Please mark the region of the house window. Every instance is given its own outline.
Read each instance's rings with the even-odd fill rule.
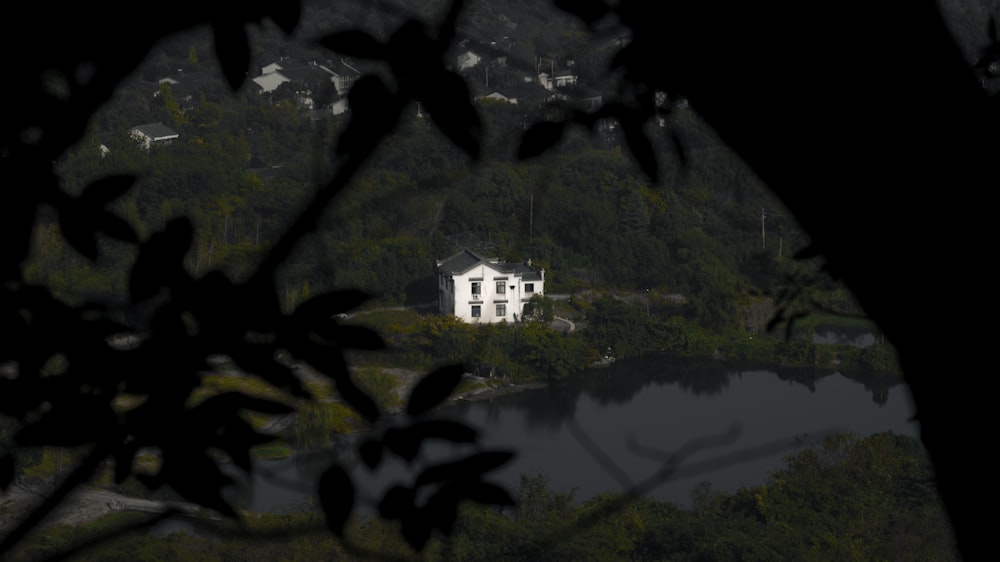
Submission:
[[[506,290],[506,288],[505,281],[497,281],[496,284],[496,293],[499,295],[505,294]]]
[[[471,315],[473,318],[477,318],[481,317],[481,306],[479,305],[473,305],[471,308]]]
[[[528,283],[524,284],[524,289],[525,293],[533,293],[534,291],[534,284],[532,283]]]
[[[481,294],[481,282],[476,281],[471,283],[471,290],[474,299],[479,299]]]
[[[506,316],[506,304],[497,304],[496,307],[496,316],[498,317],[502,317]]]

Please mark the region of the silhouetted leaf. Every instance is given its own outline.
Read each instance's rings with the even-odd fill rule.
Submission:
[[[329,34],[319,39],[318,43],[324,47],[345,56],[367,59],[383,59],[386,55],[386,47],[368,33],[358,29],[352,29]]]
[[[348,94],[348,104],[351,109],[350,121],[338,140],[336,154],[358,153],[363,154],[371,151],[384,136],[392,131],[399,119],[400,105],[381,79],[373,75],[365,75],[356,81]]]
[[[59,224],[61,232],[68,243],[79,253],[91,261],[97,261],[98,251],[94,225],[84,213],[74,210],[67,210],[59,212]]]
[[[412,462],[417,456],[424,441],[428,439],[440,439],[456,443],[474,443],[478,432],[462,423],[449,420],[420,420],[411,425],[403,427],[396,427],[388,429],[383,436],[383,443],[385,447],[408,462]]]
[[[321,474],[319,479],[318,498],[325,517],[327,527],[338,536],[342,536],[347,521],[353,510],[355,502],[355,489],[350,477],[344,468],[338,465],[333,465]]]
[[[71,399],[64,398],[52,405],[51,409],[32,423],[22,426],[14,436],[15,443],[25,446],[61,446],[72,447],[94,443],[98,436],[107,434],[116,428],[117,420],[107,401],[94,396],[82,394]],[[49,380],[48,389],[49,394],[58,396],[59,392],[53,388],[54,383]]]
[[[460,460],[428,467],[417,478],[416,485],[421,486],[436,482],[445,482],[450,480],[467,479],[479,479],[481,475],[505,464],[513,458],[513,453],[502,451],[479,452]]]
[[[402,531],[404,538],[411,547],[418,551],[422,550],[430,538],[432,530],[430,522],[418,515],[403,520]]]
[[[114,481],[117,485],[123,483],[132,473],[134,457],[138,450],[138,443],[134,441],[120,446],[115,452],[115,458]]]
[[[418,416],[423,414],[445,401],[460,383],[463,373],[463,367],[459,365],[450,365],[438,369],[422,378],[413,389],[407,405],[407,413],[412,416]]]
[[[524,133],[518,151],[518,159],[523,160],[535,157],[540,155],[554,146],[560,141],[564,133],[566,122],[561,122],[545,121],[532,124]]]
[[[248,410],[266,414],[281,415],[293,412],[294,408],[286,404],[268,399],[252,396],[238,391],[230,391],[211,396],[203,401],[195,407],[195,412],[202,411],[207,412],[209,417],[215,417],[221,414],[228,414],[237,412],[241,410]]]
[[[627,119],[620,121],[631,154],[644,173],[655,183],[658,179],[659,175],[657,158],[652,144],[643,127],[644,121],[637,115],[632,115]]]
[[[257,375],[277,388],[287,391],[295,397],[309,399],[312,395],[295,374],[292,368],[275,360],[273,347],[269,345],[243,344],[232,348],[229,354],[230,358],[244,371]]]
[[[301,0],[274,0],[269,3],[268,9],[269,17],[287,34],[292,34],[300,21],[302,8],[301,4]]]
[[[251,56],[245,24],[239,21],[225,20],[214,21],[213,27],[216,55],[228,84],[233,91],[239,90],[246,78],[250,67]]]
[[[6,491],[16,476],[16,471],[15,460],[12,454],[6,453],[0,456],[0,491]]]
[[[816,244],[810,244],[797,252],[793,257],[793,259],[798,260],[805,260],[823,255],[820,249]]]
[[[459,502],[465,498],[469,487],[465,481],[458,484],[451,484],[443,486],[431,495],[425,504],[419,511],[420,519],[424,520],[433,528],[437,528],[445,534],[450,535],[457,519]]]
[[[337,343],[342,347],[346,349],[367,350],[379,350],[385,348],[385,342],[380,334],[375,330],[362,326],[337,326],[332,335]]]
[[[371,294],[358,290],[351,289],[330,291],[310,298],[298,306],[292,315],[296,320],[301,319],[329,319],[340,313],[344,313],[354,310],[372,298]]]
[[[343,398],[346,403],[370,423],[376,422],[380,416],[378,407],[374,400],[363,391],[348,377],[342,377],[337,379],[337,384],[336,388],[339,395]]]
[[[139,253],[134,263],[129,282],[129,290],[133,304],[154,297],[160,289],[177,281],[179,277],[184,274],[183,259],[191,244],[193,237],[193,231],[190,219],[184,217],[171,220],[161,232],[155,233],[144,243],[140,246]]]
[[[235,518],[239,516],[233,508],[222,496],[223,489],[233,483],[232,478],[223,473],[215,462],[203,451],[171,451],[164,451],[163,464],[159,477],[151,480],[151,484],[166,484],[186,500],[216,511],[225,516]]]
[[[372,439],[367,439],[359,446],[359,453],[363,461],[368,468],[373,469],[377,467],[381,461],[383,448],[381,443]]]
[[[378,507],[380,515],[386,519],[397,519],[405,517],[410,514],[415,513],[416,509],[414,505],[415,497],[415,490],[398,484],[391,487],[380,501]]]
[[[674,152],[679,161],[681,168],[686,168],[688,161],[686,152],[683,141],[676,131],[671,131],[669,134],[671,145],[674,149]]]
[[[471,158],[478,159],[480,153],[481,121],[473,103],[465,79],[455,73],[440,68],[438,72],[418,78],[423,83],[416,95],[417,100],[421,103],[434,122],[448,138],[465,152]]]
[[[96,218],[97,226],[100,231],[113,238],[124,242],[133,243],[139,242],[139,238],[131,226],[124,220],[118,216],[110,212],[103,212]]]
[[[133,186],[137,178],[132,175],[111,175],[94,181],[85,188],[80,196],[80,203],[89,207],[101,207],[113,201],[128,192]]]
[[[385,433],[383,437],[383,443],[386,448],[395,454],[408,462],[412,462],[416,457],[419,452],[421,444],[419,441],[412,439],[410,433],[404,428],[389,428]]]

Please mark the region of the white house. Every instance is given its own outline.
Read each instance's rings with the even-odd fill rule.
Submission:
[[[437,262],[437,272],[439,299],[439,311],[443,314],[451,314],[468,323],[491,323],[520,321],[524,305],[534,296],[544,294],[544,269],[532,266],[530,260],[526,262],[503,262],[498,259],[486,258],[466,249]]]
[[[353,85],[363,74],[352,60],[347,58],[343,58],[338,60],[330,60],[319,66],[330,75],[338,94],[342,97],[346,96]]]
[[[274,91],[282,84],[291,80],[280,71],[276,70],[250,79],[259,87],[259,93],[269,93]]]
[[[162,123],[157,122],[134,127],[129,131],[131,136],[139,142],[147,151],[153,144],[165,144],[178,138],[180,134]]]
[[[577,76],[573,71],[568,69],[562,70],[553,70],[549,72],[539,72],[538,77],[538,82],[548,90],[552,90],[577,83]]]

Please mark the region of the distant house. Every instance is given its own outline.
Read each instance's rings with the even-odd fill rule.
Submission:
[[[538,82],[549,91],[578,83],[576,73],[569,69],[544,71],[538,73]]]
[[[467,249],[437,262],[437,275],[439,298],[439,312],[452,315],[468,323],[491,323],[520,321],[524,305],[534,296],[544,294],[544,269],[532,266],[530,260],[526,262],[506,262],[481,256]]]
[[[513,104],[527,104],[544,101],[551,93],[536,82],[526,82],[521,84],[517,84],[497,89],[483,89],[480,94],[476,96],[476,100],[488,99],[502,101]]]
[[[339,96],[345,97],[355,82],[364,74],[350,58],[343,58],[338,60],[329,60],[320,65],[322,69],[331,75],[334,85]]]
[[[179,133],[168,127],[162,123],[159,122],[132,127],[129,132],[132,137],[142,144],[145,149],[149,150],[152,145],[168,144],[179,137]]]
[[[263,94],[273,92],[282,84],[291,80],[280,71],[276,70],[253,78],[251,80],[258,88],[258,93]]]
[[[293,59],[283,59],[279,61],[261,67],[261,75],[251,79],[252,83],[256,85],[260,94],[272,93],[285,83],[291,83],[295,88],[295,98],[300,107],[310,110],[315,109],[314,93],[311,88],[326,81],[335,82],[335,76],[326,66],[311,62],[306,63],[297,61]]]
[[[465,45],[461,45],[463,48],[456,57],[456,65],[459,72],[472,68],[479,64],[483,57],[472,49],[465,47]]]
[[[515,42],[506,36],[499,40],[494,40],[487,43],[467,38],[461,39],[457,44],[456,49],[452,51],[455,62],[455,71],[461,72],[473,68],[482,63],[489,67],[497,67],[506,66],[509,52]]]

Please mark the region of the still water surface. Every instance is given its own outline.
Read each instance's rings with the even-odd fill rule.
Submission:
[[[858,382],[839,373],[792,370],[745,370],[718,362],[692,362],[655,356],[617,363],[589,373],[565,386],[521,393],[490,400],[458,403],[441,409],[441,416],[459,420],[482,431],[485,448],[517,451],[513,461],[495,473],[494,480],[513,489],[523,474],[543,474],[554,489],[574,492],[577,500],[642,484],[644,495],[689,506],[691,490],[701,481],[709,481],[714,489],[732,492],[745,485],[759,485],[803,436],[808,443],[828,433],[849,431],[864,435],[887,431],[918,436],[907,386]],[[308,485],[336,456],[328,450],[260,464],[259,475],[239,491],[242,505],[255,511],[278,511],[304,505],[313,491]],[[401,463],[389,463],[373,475],[358,464],[353,474],[372,502],[392,483],[412,481],[414,473]],[[438,446],[429,451],[436,463],[470,451]],[[668,481],[656,478],[672,453],[684,453]]]

